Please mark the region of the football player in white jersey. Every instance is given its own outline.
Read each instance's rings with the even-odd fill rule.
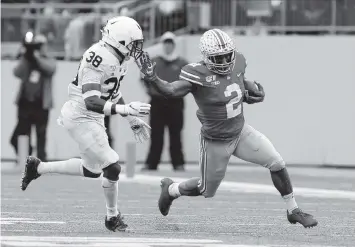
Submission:
[[[134,19],[127,17],[116,17],[109,20],[102,31],[102,39],[87,50],[82,57],[77,74],[73,82],[68,87],[69,99],[62,108],[58,123],[66,128],[71,136],[79,145],[81,159],[75,158],[63,161],[51,162],[44,162],[33,156],[27,157],[25,169],[22,179],[21,189],[25,190],[31,181],[44,174],[55,173],[96,178],[102,176],[102,184],[106,201],[107,214],[105,218],[105,227],[112,231],[123,231],[128,227],[123,221],[120,213],[117,208],[118,188],[118,181],[121,170],[118,154],[110,147],[104,125],[104,115],[120,114],[128,120],[136,138],[140,141],[150,138],[149,125],[135,116],[149,115],[151,105],[139,102],[125,104],[119,90],[120,84],[127,71],[127,63],[130,58],[137,59],[142,55],[143,37],[141,27]]]

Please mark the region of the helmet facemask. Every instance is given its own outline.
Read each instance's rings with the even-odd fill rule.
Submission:
[[[204,57],[205,57],[204,61],[206,65],[209,70],[222,75],[230,74],[232,71],[234,67],[235,63],[235,50],[231,50],[233,51],[221,52],[213,54],[205,54]]]
[[[136,60],[138,60],[142,54],[143,52],[143,39],[139,40],[135,40],[128,44],[126,47],[127,48],[129,52],[129,56],[133,57]]]

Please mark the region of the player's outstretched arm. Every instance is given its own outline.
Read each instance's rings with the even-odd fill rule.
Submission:
[[[150,110],[150,104],[143,103],[139,102],[132,102],[128,104],[120,105],[122,104],[116,104],[108,100],[101,98],[101,86],[100,81],[102,77],[103,72],[99,69],[86,68],[83,69],[82,84],[82,96],[84,100],[86,108],[91,111],[102,114],[109,115],[120,114],[123,116],[131,115],[134,116],[144,116],[149,114]]]
[[[150,104],[143,103],[139,102],[132,102],[128,104],[123,105],[119,104],[116,104],[109,101],[106,101],[97,96],[90,96],[84,99],[86,107],[88,110],[107,115],[112,115],[119,114],[123,116],[145,116],[149,114],[150,112]]]
[[[183,80],[178,80],[170,83],[159,78],[156,73],[155,66],[156,68],[156,63],[150,59],[148,52],[144,52],[140,58],[136,62],[141,72],[142,77],[144,81],[151,84],[162,94],[166,97],[170,98],[172,97],[176,98],[183,97],[192,91],[193,86],[190,82]]]
[[[156,77],[155,80],[149,82],[158,90],[158,91],[166,97],[171,98],[178,98],[186,96],[186,95],[192,91],[193,86],[190,82],[183,80],[178,80],[170,83],[161,79],[158,77]]]

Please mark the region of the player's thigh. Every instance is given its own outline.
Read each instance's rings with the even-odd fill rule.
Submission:
[[[223,142],[218,142],[204,139],[203,137],[200,137],[200,162],[199,160],[200,167],[201,177],[199,185],[199,189],[202,195],[206,197],[213,197],[215,194],[220,184],[224,177],[231,154],[229,154],[227,150],[229,143]]]
[[[101,124],[97,122],[92,121],[84,122],[78,124],[74,123],[71,120],[65,119],[63,121],[64,127],[66,127],[74,140],[78,143],[81,156],[82,160],[83,158],[85,168],[92,172],[101,172],[102,169],[118,161],[119,157],[117,153],[110,147],[105,127]]]
[[[239,141],[233,154],[237,157],[245,161],[261,165],[271,170],[281,170],[285,165],[283,160],[281,156],[277,151],[269,139],[264,135],[247,124],[245,124],[242,131]]]

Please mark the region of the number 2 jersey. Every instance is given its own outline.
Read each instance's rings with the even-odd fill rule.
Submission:
[[[194,85],[192,93],[198,106],[197,116],[202,125],[201,133],[204,138],[215,140],[228,141],[237,138],[241,132],[245,122],[243,112],[243,98],[245,89],[243,84],[246,65],[246,60],[242,54],[236,52],[236,62],[232,73],[227,75],[220,75],[210,71],[203,62],[189,64],[183,67],[179,76],[180,80],[188,81]]]
[[[97,113],[86,109],[84,98],[96,95],[107,101],[115,103],[121,98],[120,84],[127,71],[128,66],[127,61],[123,61],[121,65],[119,59],[106,48],[104,43],[100,41],[89,48],[84,54],[81,60],[77,74],[74,80],[69,84],[68,89],[69,98],[73,119],[86,121],[88,119],[90,119],[102,121],[104,114]],[[94,90],[83,92],[83,87],[90,87],[90,84],[95,84],[100,85],[101,91]]]

